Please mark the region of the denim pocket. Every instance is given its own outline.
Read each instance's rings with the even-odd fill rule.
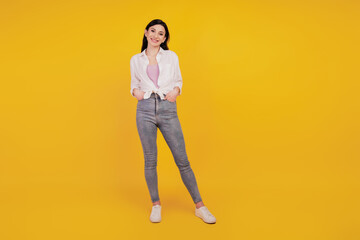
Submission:
[[[167,100],[168,102],[172,103],[176,103],[176,99],[174,102]]]
[[[140,100],[137,101],[140,102],[146,100],[148,100],[143,98]]]

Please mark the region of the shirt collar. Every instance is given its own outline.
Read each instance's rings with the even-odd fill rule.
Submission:
[[[160,48],[158,52],[159,55],[160,53],[160,55],[164,53],[165,51],[160,45]],[[146,53],[145,52],[146,49],[145,49],[141,52],[141,56],[143,57],[147,57]]]

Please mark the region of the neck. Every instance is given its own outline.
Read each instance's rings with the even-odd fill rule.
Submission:
[[[147,56],[153,56],[157,55],[158,51],[159,53],[160,47],[161,46],[155,47],[154,47],[148,44],[147,48],[145,52]]]

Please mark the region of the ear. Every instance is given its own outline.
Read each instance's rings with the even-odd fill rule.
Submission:
[[[144,35],[146,36],[147,32],[146,28],[144,31]]]

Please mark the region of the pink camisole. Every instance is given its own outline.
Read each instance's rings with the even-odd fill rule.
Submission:
[[[154,83],[157,88],[159,88],[158,84],[156,83],[158,83],[159,69],[158,64],[154,64],[156,65],[147,65],[147,74],[149,77]]]

